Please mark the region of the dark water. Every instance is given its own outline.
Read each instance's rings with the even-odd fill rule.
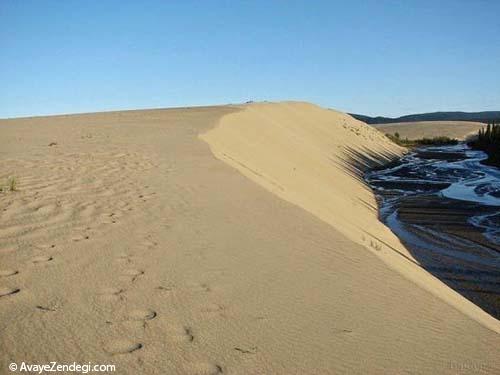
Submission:
[[[466,145],[461,144],[454,146],[444,146],[419,148],[403,157],[396,163],[384,169],[372,171],[366,174],[365,178],[379,198],[380,217],[407,246],[418,261],[434,275],[496,317],[500,317],[500,170],[480,163],[486,156],[483,152],[470,150]]]

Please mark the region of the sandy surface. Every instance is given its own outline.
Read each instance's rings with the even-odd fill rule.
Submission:
[[[378,222],[375,198],[359,177],[362,169],[402,153],[378,132],[344,114],[303,103],[284,103],[201,108],[120,112],[0,121],[0,179],[16,176],[19,191],[0,193],[0,373],[8,373],[8,362],[115,363],[119,374],[182,374],[471,373],[494,373],[500,371],[500,323],[425,272],[386,227]]]
[[[485,126],[485,124],[477,122],[457,121],[424,121],[420,122],[406,122],[386,124],[380,124],[372,125],[385,134],[393,134],[397,132],[399,133],[401,138],[407,138],[411,140],[423,138],[425,137],[430,138],[441,136],[463,140],[472,135],[476,135],[479,129]]]

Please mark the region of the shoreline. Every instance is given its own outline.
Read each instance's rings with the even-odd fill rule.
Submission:
[[[432,196],[423,196],[418,198],[408,199],[398,203],[396,209],[397,219],[402,226],[396,230],[398,236],[422,265],[426,269],[453,289],[460,293],[497,319],[500,319],[500,290],[499,265],[490,265],[488,260],[491,256],[491,252],[500,253],[500,247],[486,240],[483,232],[469,222],[470,210],[480,209],[479,205],[465,205],[460,201]],[[425,243],[417,242],[407,234],[414,234]],[[398,226],[393,222],[388,224],[393,229]],[[430,255],[428,249],[432,249],[434,254]],[[486,214],[493,210],[485,210]]]
[[[500,262],[498,258],[500,251],[500,245],[488,238],[488,228],[473,224],[472,218],[493,215],[498,212],[497,207],[449,198],[437,192],[446,190],[452,184],[444,182],[414,180],[413,172],[406,171],[404,163],[400,161],[387,168],[401,167],[398,180],[376,181],[376,192],[380,210],[380,220],[387,224],[406,246],[422,266],[435,276],[497,319],[500,319]],[[410,150],[421,159],[441,160],[445,162],[453,162],[463,159],[463,154],[453,151],[437,152],[427,151],[428,147]],[[390,192],[411,191],[419,188],[421,193],[408,196]]]

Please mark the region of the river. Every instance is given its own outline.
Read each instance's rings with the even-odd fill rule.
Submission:
[[[423,147],[413,150],[398,161],[382,169],[372,170],[365,175],[365,179],[375,192],[379,202],[380,217],[405,244],[419,263],[435,276],[497,318],[500,319],[500,169],[480,164],[487,157],[483,152],[470,150],[464,143],[452,146],[441,146]]]

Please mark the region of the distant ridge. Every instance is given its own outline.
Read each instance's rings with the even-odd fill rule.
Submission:
[[[456,111],[454,112],[437,112],[407,115],[396,118],[383,117],[381,116],[373,117],[357,114],[350,113],[351,116],[368,124],[381,124],[405,122],[432,121],[470,121],[487,123],[496,120],[500,120],[500,111],[467,112],[460,112]]]

